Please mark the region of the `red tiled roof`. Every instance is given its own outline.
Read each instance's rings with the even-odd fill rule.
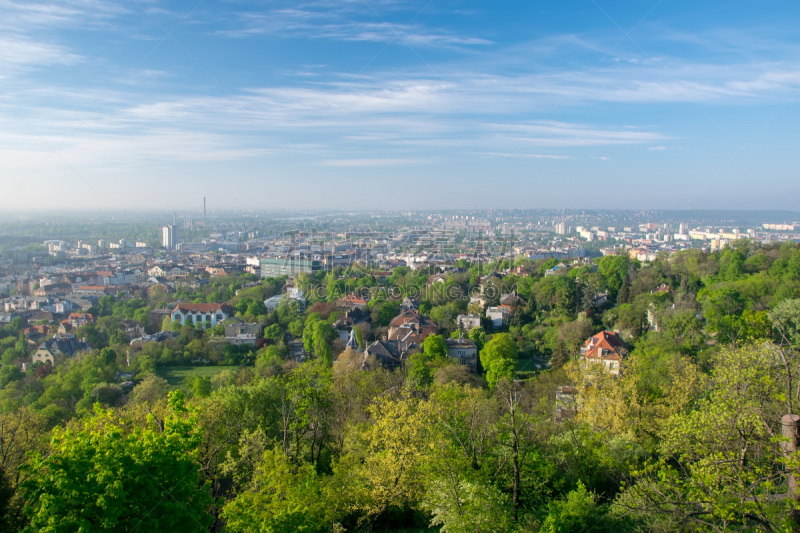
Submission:
[[[627,346],[617,333],[607,331],[603,331],[584,341],[584,346],[586,350],[584,357],[591,359],[608,359],[621,360],[627,352]]]
[[[366,304],[367,302],[361,298],[353,294],[351,294],[347,296],[342,298],[343,301],[346,301],[351,303],[360,304]]]

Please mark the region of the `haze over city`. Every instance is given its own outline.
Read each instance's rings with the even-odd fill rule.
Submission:
[[[798,4],[655,2],[486,3],[410,1],[318,2],[110,2],[106,1],[24,2],[11,0],[0,5],[3,52],[0,56],[0,172],[3,184],[0,209],[173,209],[199,206],[200,197],[209,196],[216,208],[313,209],[317,210],[498,208],[799,209],[797,132],[799,83]]]

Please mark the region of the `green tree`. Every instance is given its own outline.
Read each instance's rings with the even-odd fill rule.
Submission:
[[[792,299],[790,300],[785,300],[776,305],[769,314],[769,318],[778,334],[779,339],[783,342],[797,349],[800,344],[800,299]]]
[[[331,366],[333,361],[332,346],[333,342],[338,336],[337,331],[327,322],[321,320],[314,323],[313,330],[313,350],[315,355],[322,360],[324,360],[328,366]]]
[[[359,346],[359,349],[363,351],[365,347],[365,345],[361,328],[356,325],[355,328],[355,338]]]
[[[491,339],[480,352],[480,361],[485,373],[485,377],[490,387],[494,387],[500,379],[504,377],[510,380],[514,378],[518,356],[518,349],[511,335],[507,333],[493,335]]]
[[[210,377],[208,376],[200,377],[202,376],[196,376],[192,384],[192,391],[194,395],[198,397],[203,398],[210,396],[212,390]]]
[[[109,348],[103,348],[100,353],[100,356],[103,362],[107,365],[115,365],[117,357],[117,353],[113,349]]]
[[[446,343],[441,335],[430,335],[422,342],[423,353],[431,360],[435,360],[446,361],[448,353]]]
[[[330,518],[331,510],[324,498],[324,490],[323,479],[317,476],[313,466],[309,464],[295,465],[279,450],[267,450],[258,465],[254,476],[247,489],[241,492],[224,507],[222,515],[226,523],[226,531],[233,533],[271,533],[314,532],[323,531]]]
[[[569,492],[565,498],[553,501],[548,508],[548,514],[541,527],[540,531],[550,533],[582,533],[587,531],[600,532],[608,531],[609,533],[618,530],[619,525],[612,522],[606,518],[606,506],[599,505],[597,495],[588,491],[580,480],[576,489]]]
[[[442,526],[441,531],[452,533],[488,533],[513,530],[508,496],[489,483],[470,482],[462,479],[453,485],[442,479],[432,482],[425,495],[421,506],[433,515],[431,526]]]
[[[138,426],[128,431],[116,421],[113,411],[96,407],[94,416],[76,429],[54,429],[52,444],[53,453],[46,457],[35,456],[30,469],[31,477],[23,486],[27,503],[25,511],[31,522],[25,532],[90,531],[190,532],[207,530],[213,518],[206,512],[212,502],[209,485],[200,482],[197,448],[201,440],[196,431],[196,419],[188,414],[182,392],[176,391],[169,396],[170,413],[163,422],[163,432],[155,429],[154,419],[150,414],[146,430]]]
[[[25,355],[27,347],[27,342],[24,335],[24,331],[19,333],[19,337],[18,339],[15,347],[17,351],[23,355]]]
[[[148,374],[140,383],[135,386],[132,392],[132,398],[134,402],[139,403],[146,402],[153,406],[159,400],[167,396],[169,386],[166,380],[153,374]]]
[[[482,349],[485,343],[486,335],[485,330],[481,327],[474,327],[469,331],[468,335],[469,339],[475,343],[478,348],[478,351]]]
[[[419,387],[425,387],[429,385],[433,382],[433,377],[434,373],[431,367],[429,358],[423,353],[415,353],[410,356],[406,366],[410,383]]]
[[[272,340],[277,342],[283,334],[283,331],[279,324],[276,323],[269,326],[264,330],[264,338]]]

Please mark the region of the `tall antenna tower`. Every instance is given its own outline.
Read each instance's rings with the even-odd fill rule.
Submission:
[[[173,212],[173,226],[177,225],[176,224],[176,212]]]
[[[203,202],[203,225],[205,228],[206,224],[206,197],[204,197]]]

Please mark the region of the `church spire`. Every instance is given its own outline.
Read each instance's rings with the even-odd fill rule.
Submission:
[[[347,347],[351,348],[354,350],[359,351],[359,345],[355,337],[355,327],[357,326],[354,326],[350,333],[350,336],[347,343]]]

